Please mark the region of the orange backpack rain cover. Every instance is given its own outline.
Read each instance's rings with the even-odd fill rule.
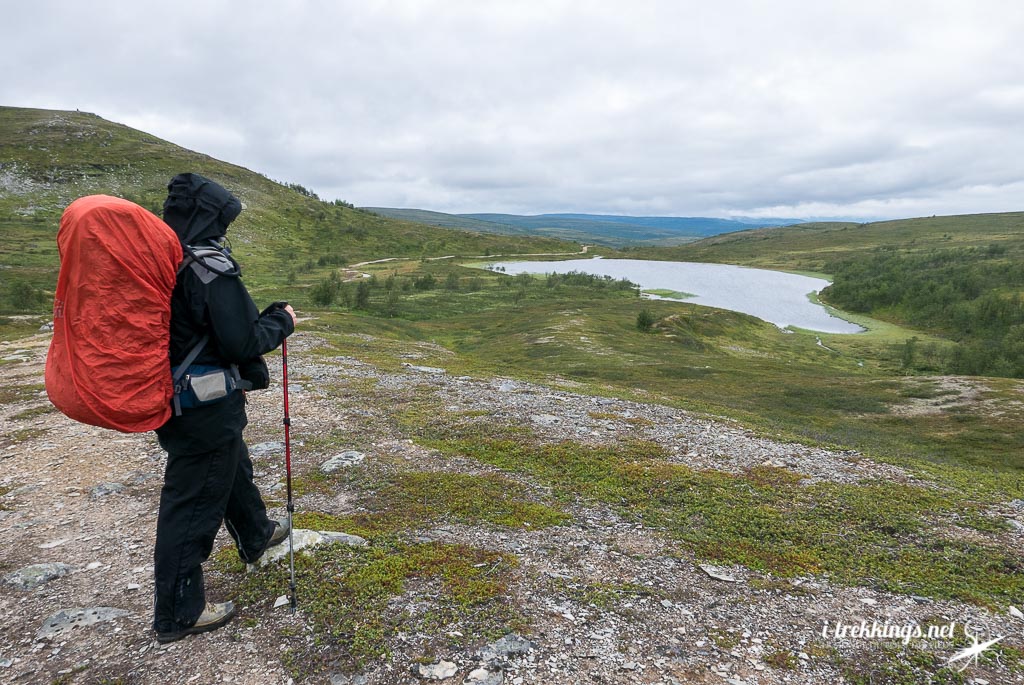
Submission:
[[[182,252],[177,235],[157,216],[128,200],[95,194],[73,201],[62,215],[57,241],[61,263],[54,302],[54,332],[46,363],[45,376],[46,389],[52,403],[67,416],[80,422],[126,432],[142,432],[158,428],[170,417],[173,388],[168,356],[171,297]]]

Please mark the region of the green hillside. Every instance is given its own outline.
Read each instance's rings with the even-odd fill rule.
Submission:
[[[386,217],[441,227],[489,233],[520,235],[530,235],[529,230],[506,223],[500,223],[472,218],[467,216],[417,209],[370,207],[364,209]]]
[[[1004,245],[1012,256],[1024,254],[1024,212],[934,217],[858,224],[852,223],[810,223],[778,228],[766,228],[723,234],[694,243],[670,248],[639,248],[627,251],[631,256],[664,259],[729,263],[768,268],[824,272],[830,263],[864,255],[876,249],[897,247],[902,250],[919,253],[940,249],[963,247],[987,247],[992,244]]]
[[[738,233],[716,237],[677,249],[636,252],[644,256],[699,261],[723,262],[826,274],[835,282],[820,294],[822,300],[836,307],[935,334],[957,343],[946,347],[919,345],[916,339],[908,341],[903,354],[906,368],[919,371],[1024,378],[1024,213],[1009,213],[939,217],[859,224],[823,223]]]
[[[252,285],[258,288],[283,285],[289,279],[301,285],[317,276],[316,269],[387,257],[420,257],[579,250],[579,246],[563,241],[448,230],[379,216],[340,202],[326,203],[300,185],[279,183],[257,173],[181,147],[89,113],[0,107],[0,234],[0,312],[39,311],[49,307],[47,292],[52,290],[58,263],[54,238],[63,208],[80,196],[102,193],[125,197],[159,214],[170,177],[189,170],[212,178],[232,190],[247,207],[228,235]]]

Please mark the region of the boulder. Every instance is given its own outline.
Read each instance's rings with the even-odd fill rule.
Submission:
[[[71,572],[72,567],[62,563],[44,563],[30,565],[13,572],[3,578],[3,583],[22,590],[31,590],[59,577],[66,575]]]
[[[325,544],[344,544],[360,546],[368,544],[366,540],[358,536],[332,531],[317,531],[302,529],[293,529],[292,538],[294,549],[297,552]],[[248,570],[252,571],[283,559],[287,559],[289,552],[289,546],[287,541],[268,549],[256,563],[248,565]]]
[[[321,464],[320,469],[323,473],[327,474],[332,473],[340,469],[353,466],[360,463],[365,459],[365,455],[361,452],[353,450],[348,450],[332,457]]]

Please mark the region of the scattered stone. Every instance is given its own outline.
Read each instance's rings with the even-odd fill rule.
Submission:
[[[738,580],[730,575],[724,570],[714,566],[702,564],[698,567],[705,572],[710,577],[717,580],[733,583],[739,582]]]
[[[343,468],[353,466],[360,463],[365,459],[365,455],[361,452],[353,450],[348,450],[332,457],[321,464],[320,469],[323,473],[328,474]]]
[[[455,676],[458,671],[457,667],[454,663],[446,661],[441,661],[435,664],[416,664],[413,668],[413,673],[421,678],[429,680],[444,680]]]
[[[1020,533],[1024,532],[1024,524],[1023,524],[1015,519],[1007,519],[1007,521],[1013,531]]]
[[[14,664],[13,659],[7,658],[3,659],[0,659],[0,668],[8,668]]]
[[[160,474],[138,470],[126,474],[125,480],[128,485],[139,485],[151,480],[161,478]]]
[[[91,608],[75,608],[62,610],[54,614],[45,620],[36,635],[36,639],[42,639],[49,638],[74,629],[84,627],[129,615],[129,611],[110,607],[95,607]]]
[[[544,414],[540,415],[534,415],[530,417],[532,422],[541,425],[550,426],[560,424],[562,420],[556,416],[548,414]]]
[[[68,538],[61,538],[59,539],[53,540],[42,544],[38,546],[41,549],[52,549],[65,544],[71,540]]]
[[[62,563],[46,563],[30,565],[22,568],[9,574],[3,578],[3,583],[22,590],[31,590],[59,577],[66,575],[71,572],[72,567]]]
[[[1020,620],[1024,620],[1024,614],[1021,610],[1014,606],[1009,606],[1009,614],[1015,618]]]
[[[292,543],[296,552],[323,544],[330,544],[339,543],[360,546],[368,544],[366,540],[358,536],[331,531],[315,531],[303,529],[292,529]],[[256,564],[247,565],[248,570],[253,571],[258,568],[288,557],[289,551],[289,544],[281,544],[268,549]]]
[[[261,458],[284,454],[285,446],[283,442],[279,441],[261,443],[248,448],[251,457],[257,457]]]
[[[330,676],[330,685],[368,685],[369,681],[368,676],[362,675],[349,676],[342,674],[334,674]]]
[[[480,657],[487,662],[493,662],[506,659],[513,656],[524,655],[536,649],[537,645],[531,641],[526,639],[519,635],[514,633],[510,633],[493,643],[482,648],[480,652]]]
[[[466,678],[465,683],[470,683],[474,685],[503,685],[504,681],[504,674],[501,670],[491,671],[484,667],[480,667],[472,671]]]
[[[439,375],[447,373],[445,369],[441,368],[425,366],[419,366],[406,363],[403,363],[403,366],[413,371],[430,374]]]
[[[139,590],[141,586],[139,584],[135,583],[130,583],[126,586],[126,590],[131,591]]]
[[[90,498],[95,499],[101,498],[113,494],[119,493],[125,490],[125,486],[123,484],[115,482],[108,482],[95,486],[90,492]]]
[[[54,329],[54,324],[52,321],[42,325],[39,329],[39,333],[48,332],[52,332]]]
[[[507,381],[503,381],[498,385],[497,390],[504,393],[514,392],[518,386],[514,382],[505,380]]]

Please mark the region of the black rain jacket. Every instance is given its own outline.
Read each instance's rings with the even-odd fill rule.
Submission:
[[[209,257],[201,257],[196,264],[188,263],[179,274],[171,299],[170,358],[172,367],[180,364],[203,335],[209,334],[209,340],[194,363],[227,368],[231,364],[238,364],[243,378],[252,382],[256,388],[266,387],[270,376],[260,356],[278,347],[294,330],[294,323],[281,303],[275,303],[260,313],[242,282],[238,265],[225,251]],[[170,192],[164,207],[164,219],[181,239],[186,258],[205,247],[221,248],[219,242],[225,235],[228,226],[241,212],[241,203],[223,187],[197,174],[182,174],[174,178],[168,187]],[[241,433],[247,423],[243,392],[234,392],[221,402],[184,411],[181,416],[174,416],[156,432],[161,444],[170,453],[200,453],[219,448]]]
[[[294,331],[293,321],[281,303],[275,303],[260,313],[241,280],[238,265],[229,255],[200,259],[187,265],[179,274],[171,302],[170,353],[171,366],[178,365],[205,333],[210,335],[210,340],[194,363],[227,367],[231,364],[245,365],[279,346],[284,339]],[[175,231],[182,243],[187,259],[193,248],[212,247],[220,248],[219,242],[226,234],[228,225],[241,213],[241,202],[220,185],[197,174],[179,174],[168,185],[169,194],[164,206],[164,221]]]

